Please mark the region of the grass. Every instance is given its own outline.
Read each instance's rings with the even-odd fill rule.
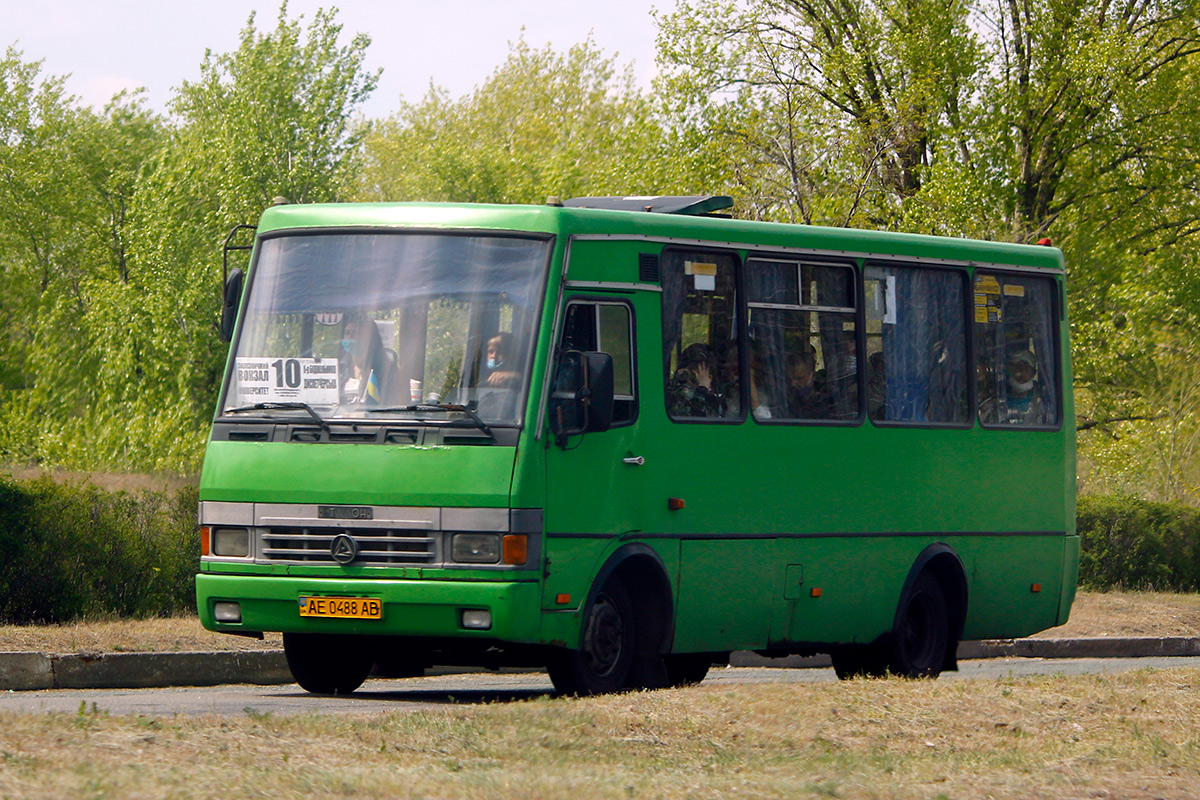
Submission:
[[[455,706],[424,712],[345,716],[272,716],[253,712],[237,718],[108,716],[82,705],[77,714],[0,715],[0,797],[261,797],[582,798],[1035,798],[1194,798],[1200,783],[1200,670],[1146,671],[1111,676],[1047,677],[944,683],[891,679],[822,684],[710,686],[577,700],[545,697],[522,702]]]
[[[50,626],[0,626],[0,650],[56,653],[141,651],[152,652],[265,649],[279,649],[282,645],[280,634],[268,634],[262,641],[213,633],[204,630],[195,616],[185,616],[140,620],[97,620]],[[1038,634],[1039,638],[1052,637],[1200,636],[1200,595],[1188,594],[1138,592],[1080,592],[1067,625]]]
[[[204,630],[195,614],[174,617],[156,618],[140,620],[88,620],[59,625],[14,625],[0,626],[0,651],[57,653],[124,652],[164,652],[277,649],[283,647],[281,634],[269,633],[261,640],[215,633]]]
[[[276,716],[249,711],[242,717],[183,716],[111,716],[84,703],[76,714],[0,714],[0,797],[243,797],[586,798],[805,798],[969,800],[975,798],[1197,798],[1200,794],[1200,668],[1095,676],[1052,676],[945,682],[859,680],[830,684],[709,684],[693,688],[585,699],[543,698],[510,703],[454,704],[428,711],[349,715]],[[210,649],[214,647],[279,647],[278,640],[263,643],[204,632],[194,617],[128,622],[95,622],[49,628],[0,628],[0,650],[16,644],[49,651]],[[1200,635],[1200,596],[1140,593],[1082,593],[1069,624],[1047,636]]]
[[[1168,637],[1200,637],[1200,594],[1161,592],[1137,592],[1111,591],[1107,592],[1079,592],[1067,624],[1038,634],[1037,638],[1058,637],[1066,638],[1111,636],[1118,637],[1149,636]]]

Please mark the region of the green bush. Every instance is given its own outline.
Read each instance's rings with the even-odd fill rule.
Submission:
[[[58,484],[46,477],[20,483],[0,476],[0,623],[56,623],[88,616],[140,617],[173,613],[194,607],[194,576],[198,569],[198,539],[195,532],[198,489],[189,487],[172,492],[107,492],[89,484]]]
[[[1129,496],[1091,496],[1078,498],[1077,529],[1081,538],[1080,587],[1097,590],[1114,589],[1200,591],[1200,510],[1184,505],[1152,502]]]

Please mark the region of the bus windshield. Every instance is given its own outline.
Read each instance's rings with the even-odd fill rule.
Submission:
[[[316,416],[323,420],[351,418],[357,421],[434,420],[460,415],[486,424],[519,425],[527,391],[533,342],[550,248],[550,240],[494,235],[409,234],[394,231],[281,235],[263,240],[243,308],[243,316],[221,414],[253,413],[264,416]]]

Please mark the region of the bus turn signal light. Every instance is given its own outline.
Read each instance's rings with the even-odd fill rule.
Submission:
[[[814,598],[818,598],[822,596],[823,590],[819,587],[813,587],[810,591],[810,596]]]
[[[521,565],[526,563],[528,559],[528,536],[524,534],[510,534],[504,536],[502,541],[503,563],[510,565]]]
[[[556,603],[560,605],[565,605],[571,603],[571,595],[567,593],[561,593],[556,595]]]
[[[1031,593],[1037,593],[1041,592],[1042,588],[1042,583],[1034,583],[1031,587]]]
[[[209,527],[200,527],[201,545],[201,556],[210,556],[210,551],[211,531]]]
[[[682,510],[685,506],[685,501],[681,498],[668,498],[668,509],[672,511]]]

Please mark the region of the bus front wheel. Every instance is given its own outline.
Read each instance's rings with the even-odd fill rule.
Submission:
[[[618,578],[608,580],[593,599],[588,612],[579,650],[566,650],[551,662],[548,672],[556,690],[561,694],[581,696],[616,692],[625,689],[634,659],[635,627],[631,601],[623,582]]]
[[[374,658],[365,644],[351,636],[296,633],[283,633],[283,640],[285,655],[290,670],[297,683],[308,692],[316,694],[349,694],[359,687],[369,674],[374,664]]]
[[[886,636],[872,644],[842,646],[831,654],[836,674],[841,679],[860,677],[883,677],[889,674],[909,678],[936,678],[942,670],[950,640],[948,606],[941,584],[928,571],[920,574],[901,600],[894,629]]]
[[[944,592],[939,581],[928,572],[923,572],[914,582],[902,600],[890,644],[889,672],[911,678],[934,678],[939,675],[945,662],[946,649],[950,640],[948,610]]]

